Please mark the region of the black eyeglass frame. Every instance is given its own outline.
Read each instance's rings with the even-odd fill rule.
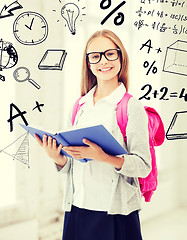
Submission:
[[[86,58],[89,63],[92,64],[97,64],[99,61],[100,63],[100,61],[102,57],[103,54],[107,60],[110,61],[114,61],[118,59],[121,52],[122,51],[118,48],[116,49],[109,49],[103,52],[91,52],[86,54]],[[118,57],[116,59],[112,60],[108,59],[106,55],[105,56],[106,52],[111,51],[112,50],[117,50],[118,53]],[[89,59],[89,55],[94,53],[99,53],[100,55],[100,57],[98,61],[94,63],[90,63]]]

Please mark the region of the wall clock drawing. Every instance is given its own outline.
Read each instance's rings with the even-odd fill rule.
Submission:
[[[19,15],[15,20],[13,26],[13,32],[15,37],[21,44],[28,45],[34,45],[42,43],[47,37],[48,35],[48,26],[47,22],[44,17],[40,14],[35,12],[27,11],[29,12],[24,12]]]

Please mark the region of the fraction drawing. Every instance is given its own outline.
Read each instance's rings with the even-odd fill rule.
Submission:
[[[29,161],[29,133],[25,133],[19,137],[13,142],[12,143],[1,150],[0,149],[0,153],[3,153],[13,158],[13,160],[17,160],[26,165],[30,168]],[[19,145],[18,149],[15,154],[9,152],[12,151],[9,148],[18,142],[18,141],[22,140],[20,145]],[[8,152],[7,149],[9,149],[10,150]],[[14,149],[13,150],[14,152]]]
[[[38,89],[40,89],[40,86],[32,79],[30,79],[30,72],[28,68],[24,67],[20,67],[18,68],[13,72],[13,76],[16,81],[21,83],[27,81],[32,84],[32,85]]]
[[[182,112],[177,112],[175,113],[168,129],[166,133],[166,138],[169,140],[183,139],[187,139],[187,125],[185,124],[187,121],[187,111],[180,111]]]
[[[107,14],[101,22],[101,26],[102,25],[119,9],[127,2],[125,1],[123,1],[118,5],[111,11]],[[123,13],[122,12],[118,12],[116,17],[114,19],[114,24],[118,26],[122,24],[123,24],[125,17]],[[109,2],[107,3],[109,4],[105,5],[106,0],[102,0],[100,4],[100,8],[104,10],[110,8],[112,3],[112,1],[111,0],[106,2]]]
[[[178,40],[172,44],[168,47],[167,48],[164,61],[163,70],[165,72],[167,72],[182,75],[187,76],[187,61],[186,63],[187,55],[187,41],[184,41]]]
[[[46,40],[46,39],[48,35],[48,26],[47,22],[44,17],[40,14],[36,12],[27,11],[29,12],[24,12],[19,15],[15,20],[13,26],[13,32],[16,39],[16,40],[22,44],[27,45],[36,45],[41,43]]]
[[[4,39],[0,39],[0,71],[2,71],[4,69],[8,69],[13,67],[17,64],[18,60],[18,55],[15,48],[13,47],[12,43],[4,41],[2,40]],[[5,81],[5,77],[2,75],[0,75],[0,79],[1,81]]]
[[[7,17],[14,16],[14,14],[12,12],[18,9],[24,8],[17,2],[19,1],[14,1],[14,2],[8,5],[9,6],[4,5],[4,6],[0,12],[0,19],[3,18]]]
[[[48,49],[43,56],[39,64],[38,63],[38,68],[41,70],[62,70],[63,66],[67,53],[65,50],[57,49]]]

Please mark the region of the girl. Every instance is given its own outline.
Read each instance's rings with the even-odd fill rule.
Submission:
[[[120,156],[111,156],[107,154],[97,145],[87,139],[82,140],[87,146],[82,147],[72,146],[64,147],[61,145],[57,146],[54,138],[44,136],[42,141],[36,136],[38,142],[42,146],[57,165],[58,170],[67,174],[67,183],[64,202],[66,212],[64,221],[63,240],[142,240],[138,211],[141,209],[141,194],[139,186],[138,177],[146,177],[149,173],[151,169],[151,160],[149,148],[148,129],[148,120],[144,108],[140,102],[133,97],[128,101],[128,122],[126,130],[127,139],[127,143],[124,142],[122,134],[117,123],[116,114],[116,106],[128,89],[128,56],[122,43],[118,37],[112,32],[108,30],[102,30],[95,33],[91,36],[86,45],[83,60],[82,77],[81,96],[83,96],[80,100],[81,107],[76,116],[75,121],[76,126],[92,125],[103,124],[115,137],[122,146],[127,150],[128,154]],[[73,158],[66,157],[60,154],[61,147]],[[89,158],[94,160],[83,163],[76,159]],[[72,120],[70,115],[69,124],[71,124]]]

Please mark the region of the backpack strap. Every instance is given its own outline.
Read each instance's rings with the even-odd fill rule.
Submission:
[[[73,108],[72,117],[72,126],[73,126],[75,122],[75,118],[77,114],[78,110],[79,111],[81,104],[80,106],[79,102],[82,97],[82,96],[78,98],[75,103]]]
[[[117,118],[117,122],[120,129],[124,138],[124,142],[125,141],[127,140],[126,135],[126,128],[128,120],[127,110],[127,106],[129,99],[133,96],[127,92],[126,92],[123,97],[119,102],[117,105],[116,114]]]

